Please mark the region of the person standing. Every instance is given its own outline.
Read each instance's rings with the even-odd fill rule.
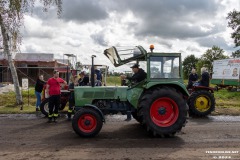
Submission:
[[[198,80],[198,76],[195,69],[193,67],[192,70],[189,76],[188,81],[187,89],[188,89],[192,88],[193,84]]]
[[[48,80],[47,83],[46,90],[49,96],[49,107],[48,122],[51,123],[53,118],[55,123],[58,116],[58,110],[60,105],[61,91],[61,85],[59,84],[64,83],[62,84],[67,85],[67,82],[65,81],[61,78],[59,78],[59,72],[56,70],[54,70],[53,75],[53,77]],[[54,108],[54,112],[53,110]]]
[[[97,76],[97,80],[102,81],[102,75],[101,71],[96,67],[98,66],[94,66],[94,72]]]
[[[79,85],[78,81],[78,77],[76,74],[73,78],[72,76],[71,83],[69,85],[70,96],[69,97],[69,107],[67,115],[69,121],[71,120],[71,116],[73,111],[73,107],[75,106],[74,89],[74,87]]]
[[[43,75],[39,75],[36,82],[35,87],[35,94],[37,99],[36,104],[36,111],[37,111],[41,110],[39,109],[41,102],[41,95],[43,88],[46,83],[43,79]]]
[[[97,74],[94,74],[94,80],[95,86],[102,86],[102,82],[101,81],[97,79]]]

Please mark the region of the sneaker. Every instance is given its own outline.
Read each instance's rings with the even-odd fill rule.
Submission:
[[[38,108],[36,108],[36,111],[40,111],[40,109]]]

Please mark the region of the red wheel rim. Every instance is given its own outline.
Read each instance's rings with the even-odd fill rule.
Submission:
[[[178,106],[172,99],[165,97],[155,100],[152,104],[150,110],[150,115],[153,122],[158,126],[163,127],[167,127],[173,125],[177,120],[179,115],[179,111]]]
[[[78,126],[80,130],[86,133],[90,133],[91,132],[95,129],[97,125],[97,121],[95,117],[96,116],[94,116],[90,114],[84,114],[79,118],[78,122]]]

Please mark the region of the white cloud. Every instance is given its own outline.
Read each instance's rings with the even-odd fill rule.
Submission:
[[[22,29],[23,37],[23,43],[21,47],[21,52],[40,52],[55,53],[61,59],[65,53],[72,53],[77,55],[79,60],[84,64],[91,63],[91,54],[97,54],[96,63],[109,65],[113,68],[108,59],[103,54],[104,49],[116,45],[132,46],[141,45],[147,50],[150,44],[155,44],[155,51],[166,52],[177,52],[181,51],[183,58],[190,54],[194,54],[198,57],[213,45],[217,45],[225,50],[229,53],[234,50],[233,45],[233,41],[230,36],[231,30],[227,26],[227,22],[226,17],[228,12],[240,8],[240,4],[239,0],[194,0],[190,1],[180,0],[177,1],[173,0],[164,1],[154,0],[147,1],[143,0],[125,0],[117,1],[103,0],[99,1],[89,0],[75,0],[71,1],[64,1],[62,18],[58,19],[56,13],[56,9],[50,9],[48,13],[43,13],[39,6],[35,9],[32,15],[25,15],[25,28]],[[121,66],[118,70],[122,69]],[[128,69],[123,67],[124,70]]]

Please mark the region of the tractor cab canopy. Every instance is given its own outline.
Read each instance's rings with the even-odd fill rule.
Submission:
[[[115,67],[117,67],[135,60],[145,59],[147,52],[142,46],[128,47],[114,47],[114,46],[110,48],[105,50],[104,53],[104,54],[112,63]]]
[[[170,53],[172,54],[166,53],[160,53],[156,54],[152,54],[150,57],[150,77],[151,79],[168,78],[166,79],[173,78],[181,78],[181,54],[179,53]]]

